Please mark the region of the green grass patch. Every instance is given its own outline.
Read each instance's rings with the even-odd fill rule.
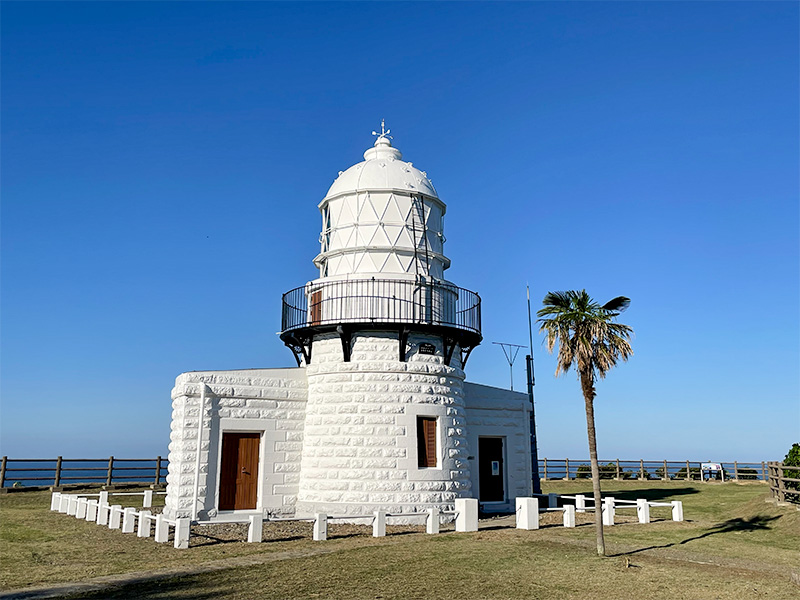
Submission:
[[[331,540],[314,543],[305,529],[284,534],[276,523],[264,526],[269,540],[261,544],[196,538],[185,551],[49,511],[49,494],[37,492],[0,495],[0,571],[3,589],[86,580],[105,575],[182,568],[208,571],[77,594],[81,598],[404,598],[671,598],[761,598],[796,599],[800,592],[790,575],[800,572],[800,513],[792,507],[777,507],[765,501],[768,491],[763,484],[603,481],[604,494],[626,499],[683,500],[686,523],[671,522],[668,509],[652,509],[655,522],[644,526],[635,522],[635,510],[619,511],[622,524],[606,528],[609,557],[600,559],[594,555],[594,533],[590,515],[582,515],[577,529],[558,527],[559,515],[549,514],[539,531],[517,531],[511,518],[485,521],[477,534],[460,534],[450,531],[432,537],[406,528],[403,533],[374,540],[368,527],[331,526]],[[544,491],[566,494],[591,493],[590,481],[547,482]]]

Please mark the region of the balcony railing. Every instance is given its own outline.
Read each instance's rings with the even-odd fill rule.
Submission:
[[[375,279],[358,279],[317,282],[293,289],[283,295],[282,322],[282,333],[305,328],[325,328],[341,324],[356,323],[375,325],[386,324],[413,324],[438,327],[451,327],[481,336],[480,296],[476,293],[445,282],[419,282],[407,280]]]

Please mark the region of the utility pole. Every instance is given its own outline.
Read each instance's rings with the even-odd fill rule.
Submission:
[[[528,392],[530,404],[531,456],[533,493],[537,494],[541,494],[541,484],[539,475],[538,454],[535,417],[534,388],[535,383],[532,336],[532,322],[529,286],[526,286],[527,292],[528,317],[529,325],[529,333],[530,353],[526,357]]]

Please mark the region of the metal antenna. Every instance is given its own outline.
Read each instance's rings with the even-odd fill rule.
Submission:
[[[509,364],[511,381],[510,382],[510,388],[513,392],[513,364],[519,352],[520,348],[524,348],[524,346],[515,344],[496,342],[491,342],[496,345],[500,345]]]
[[[530,291],[529,286],[526,284],[529,328],[530,355],[526,356],[528,393],[531,406],[530,418],[531,440],[531,451],[532,469],[533,491],[536,495],[541,493],[541,485],[538,467],[538,445],[536,433],[534,390],[535,382],[533,353],[532,332],[532,319],[531,314]]]

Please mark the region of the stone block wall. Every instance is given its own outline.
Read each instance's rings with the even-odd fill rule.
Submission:
[[[464,374],[456,358],[454,367],[444,365],[441,339],[426,335],[410,336],[406,362],[399,361],[397,332],[360,332],[353,335],[351,361],[344,363],[340,338],[334,334],[320,336],[314,340],[311,363],[308,367],[308,399],[297,511],[298,515],[320,512],[341,515],[363,515],[379,508],[392,512],[420,512],[431,506],[452,508],[455,498],[472,496],[463,391]],[[418,468],[416,428],[418,416],[438,417],[438,467]],[[437,347],[434,355],[420,354],[417,349],[423,341]]]
[[[217,518],[221,440],[223,431],[262,432],[259,461],[259,510],[265,513],[280,514],[293,514],[297,496],[307,393],[305,368],[294,369],[260,369],[233,371],[212,371],[184,373],[178,377],[172,393],[173,409],[165,514],[170,518],[198,515],[202,518]],[[195,475],[198,446],[198,420],[200,416],[201,386],[206,386],[206,397],[199,448],[200,453],[200,473],[198,501],[194,508]]]

